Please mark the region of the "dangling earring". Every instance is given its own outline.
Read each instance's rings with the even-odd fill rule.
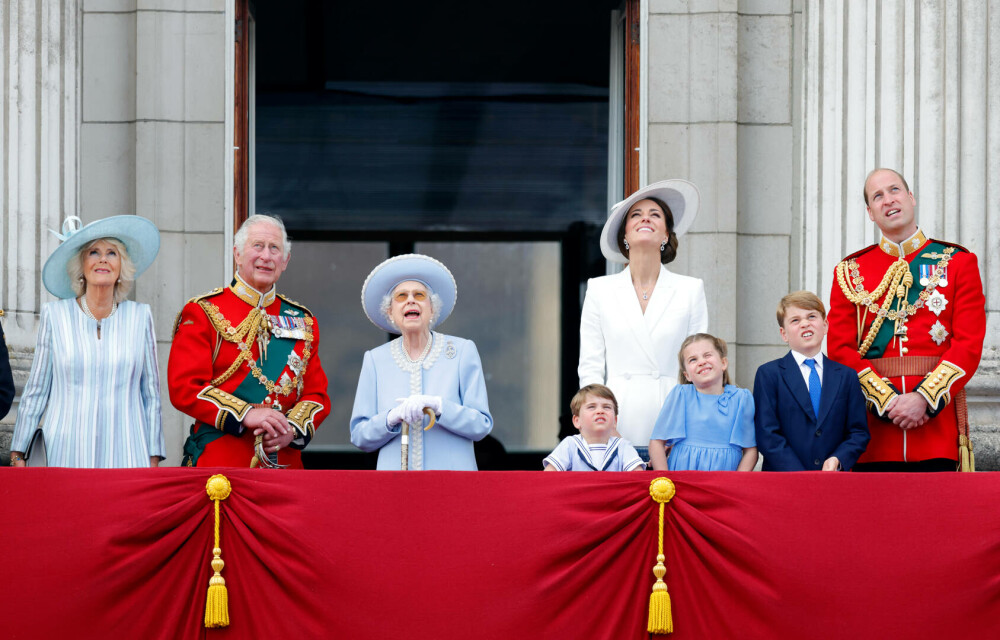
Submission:
[[[668,240],[664,239],[661,244],[660,249],[661,252],[664,252],[667,245],[667,241]]]
[[[630,247],[628,242],[627,239],[623,240],[625,249],[627,252],[630,248]]]

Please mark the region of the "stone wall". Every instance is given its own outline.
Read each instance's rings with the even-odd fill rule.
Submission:
[[[40,305],[53,299],[41,284],[40,268],[57,243],[45,229],[58,229],[65,215],[79,215],[85,223],[110,215],[137,214],[151,219],[161,230],[161,250],[155,263],[136,283],[134,299],[152,305],[157,335],[168,464],[178,464],[185,430],[183,417],[170,406],[166,378],[166,362],[175,315],[188,298],[221,284],[230,255],[224,239],[226,59],[226,0],[68,0],[56,1],[2,0],[0,22],[15,54],[0,75],[12,98],[8,112],[0,111],[13,133],[4,141],[1,177],[7,195],[0,235],[4,258],[0,304],[8,313],[4,326],[13,355],[16,383],[21,391],[30,365]],[[0,427],[0,449],[8,450],[15,409]]]
[[[804,73],[799,205],[802,215],[798,252],[803,256],[792,275],[828,298],[835,265],[841,257],[873,242],[879,235],[865,213],[862,186],[868,171],[879,166],[899,169],[907,179],[917,200],[917,220],[927,235],[962,244],[977,254],[985,288],[988,323],[982,365],[967,386],[972,434],[979,469],[1000,469],[1000,277],[1000,106],[995,99],[1000,87],[1000,1],[884,0],[854,3],[805,3],[803,14]]]
[[[692,229],[682,240],[678,258],[671,268],[705,279],[710,315],[710,331],[731,343],[730,358],[737,385],[751,386],[757,366],[784,353],[773,315],[777,300],[793,286],[791,271],[794,220],[798,217],[795,197],[796,123],[799,88],[795,33],[800,13],[793,13],[792,2],[738,2],[734,0],[652,0],[649,5],[647,45],[648,182],[675,177],[687,178],[698,185],[702,198],[701,212]]]

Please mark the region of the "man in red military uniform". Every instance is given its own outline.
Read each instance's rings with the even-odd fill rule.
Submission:
[[[836,268],[829,315],[828,356],[857,370],[868,405],[871,442],[853,469],[857,471],[923,471],[973,469],[964,387],[979,366],[986,327],[985,299],[976,256],[963,247],[924,236],[915,222],[915,198],[899,172],[876,168],[868,177],[863,188],[869,216],[882,231],[881,241],[845,258]]]
[[[234,249],[238,272],[230,286],[191,299],[177,316],[168,367],[171,404],[196,420],[184,447],[183,463],[189,466],[280,467],[302,468],[301,452],[330,410],[326,377],[318,356],[319,326],[310,311],[276,293],[275,286],[288,263],[290,246],[282,221],[270,216],[252,215],[235,235]]]

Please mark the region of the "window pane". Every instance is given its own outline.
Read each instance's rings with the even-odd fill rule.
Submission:
[[[295,240],[288,269],[282,276],[278,289],[280,293],[305,305],[317,317],[320,328],[320,357],[329,382],[328,389],[332,405],[332,412],[317,431],[310,448],[325,445],[337,445],[351,449],[349,423],[364,352],[386,342],[386,333],[373,325],[366,317],[361,307],[360,292],[365,279],[373,268],[388,257],[387,246],[384,242],[318,242]]]
[[[441,260],[454,274],[458,287],[457,305],[453,314],[440,328],[441,332],[473,340],[476,344],[482,359],[490,406],[495,424],[492,434],[508,451],[551,450],[558,442],[560,406],[558,407],[560,351],[560,245],[555,242],[512,242],[508,243],[418,243],[415,250]]]
[[[331,84],[328,91],[317,95],[268,94],[258,98],[256,114],[257,209],[280,215],[289,227],[323,230],[390,231],[436,228],[510,231],[564,231],[573,221],[601,222],[606,218],[608,109],[607,89],[565,84],[456,84],[372,82]]]

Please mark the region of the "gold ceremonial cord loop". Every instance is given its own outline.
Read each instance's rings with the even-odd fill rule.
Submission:
[[[908,269],[908,265],[904,259],[900,258],[888,269],[879,285],[873,292],[869,293],[862,286],[864,279],[858,272],[858,266],[855,260],[844,261],[838,264],[836,270],[838,281],[845,296],[848,300],[857,305],[869,307],[885,293],[889,288],[896,276],[896,270],[904,266]],[[851,275],[851,285],[847,281],[847,275]],[[870,309],[873,313],[876,309]],[[850,273],[846,273],[849,269]]]
[[[908,290],[914,282],[909,263],[902,257],[890,266],[876,290],[870,293],[863,288],[864,279],[858,272],[858,266],[855,260],[844,261],[838,264],[835,270],[838,283],[846,298],[858,307],[877,314],[865,339],[859,346],[859,355],[865,357],[886,318],[894,322],[898,320],[904,321],[922,308],[935,290],[943,276],[954,251],[953,247],[948,247],[936,265],[928,283],[920,293],[916,303],[910,304],[906,299]],[[858,338],[860,338],[863,328],[859,310]],[[880,308],[876,302],[884,292],[887,295]],[[894,300],[898,300],[898,310],[889,310]],[[847,270],[850,270],[851,282],[847,281]]]
[[[865,307],[872,311],[878,311],[876,316],[865,339],[859,348],[859,354],[863,357],[870,348],[888,313],[888,308],[896,297],[897,287],[902,279],[904,271],[909,272],[909,267],[905,260],[899,259],[889,268],[877,289],[869,294],[865,289],[855,290],[851,284],[847,282],[845,271],[850,268],[853,275],[857,270],[857,265],[855,261],[841,262],[836,269],[837,279],[843,293],[848,300],[858,306]],[[881,308],[872,309],[876,300],[888,290]],[[853,276],[853,284],[860,286],[863,281],[862,276]]]
[[[215,329],[226,341],[242,345],[238,356],[224,372],[209,382],[211,386],[219,386],[232,377],[243,362],[247,362],[252,374],[271,394],[288,395],[299,380],[303,378],[311,356],[311,340],[306,340],[302,356],[302,370],[279,386],[273,381],[267,378],[252,359],[252,345],[266,316],[262,309],[254,307],[237,327],[233,328],[229,320],[225,318],[214,304],[206,301],[197,301],[209,317]],[[307,324],[312,324],[308,322],[312,318],[307,318]]]
[[[863,357],[869,350],[883,323],[888,314],[889,308],[895,298],[896,289],[903,277],[903,273],[909,273],[909,268],[905,261],[897,261],[894,268],[889,271],[895,271],[889,291],[886,295],[882,305],[878,310],[867,335],[858,350],[860,356]]]

